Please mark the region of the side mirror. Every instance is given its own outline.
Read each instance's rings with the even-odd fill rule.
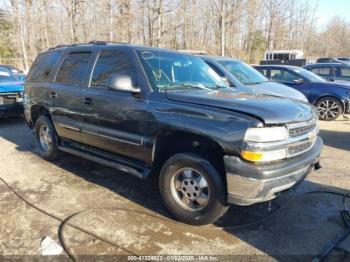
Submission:
[[[112,90],[128,92],[135,93],[140,93],[141,91],[141,89],[137,87],[136,88],[133,84],[132,78],[128,75],[123,74],[115,73],[108,78],[107,83],[107,87]]]
[[[303,84],[304,82],[304,80],[302,79],[297,79],[293,81],[295,84]]]

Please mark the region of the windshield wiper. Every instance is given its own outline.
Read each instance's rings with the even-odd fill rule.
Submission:
[[[185,87],[195,88],[203,90],[213,90],[209,88],[204,86],[203,84],[197,84],[187,83],[183,83],[179,85],[173,85],[169,87],[174,88],[187,88]]]
[[[252,82],[244,83],[244,85],[255,85],[265,83],[269,81],[262,81],[260,82]]]

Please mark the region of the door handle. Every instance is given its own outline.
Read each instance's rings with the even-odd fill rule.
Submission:
[[[49,92],[49,97],[52,98],[57,98],[57,93],[53,92],[51,92],[50,94]]]
[[[92,99],[90,98],[85,98],[84,101],[84,103],[88,105],[92,104]]]

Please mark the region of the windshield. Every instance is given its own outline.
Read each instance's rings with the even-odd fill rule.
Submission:
[[[263,83],[268,82],[268,80],[254,68],[240,61],[230,60],[224,60],[219,62],[243,84],[246,85],[260,84]]]
[[[9,82],[17,81],[18,80],[7,71],[0,70],[0,83]]]
[[[152,85],[153,89],[162,91],[168,89],[203,89],[208,90],[215,89],[227,86],[220,76],[203,61],[199,58],[184,54],[164,51],[139,50],[138,54],[148,78]]]
[[[328,82],[323,78],[314,73],[302,68],[296,68],[298,69],[294,69],[293,71],[307,80],[311,82]]]

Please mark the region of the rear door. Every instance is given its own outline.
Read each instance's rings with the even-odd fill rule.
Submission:
[[[81,130],[82,122],[82,114],[83,94],[84,90],[87,86],[87,81],[86,77],[92,57],[92,52],[88,51],[82,51],[80,52],[71,52],[65,55],[62,60],[54,81],[52,90],[49,95],[52,100],[51,113],[56,130],[58,134],[61,138],[78,142],[82,142]]]
[[[144,136],[153,117],[147,112],[148,103],[143,98],[143,94],[134,94],[130,92],[107,89],[107,79],[113,74],[118,73],[131,76],[134,81],[134,86],[140,86],[137,81],[136,70],[132,61],[131,56],[127,51],[121,48],[110,49],[102,50],[98,56],[92,72],[89,88],[85,90],[84,97],[85,101],[84,108],[84,122],[82,128],[82,134],[84,143],[99,149],[143,162],[145,161],[145,151],[149,149],[148,138]]]

